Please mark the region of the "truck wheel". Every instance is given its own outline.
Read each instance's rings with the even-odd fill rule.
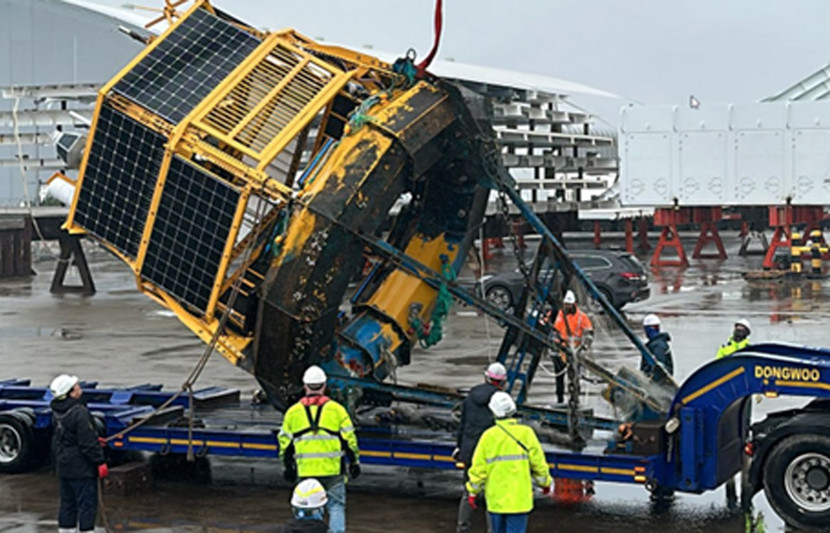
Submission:
[[[808,531],[825,530],[830,520],[830,437],[810,434],[792,436],[783,440],[772,449],[764,467],[763,483],[767,498],[774,510],[791,526]]]
[[[29,464],[33,449],[33,438],[31,426],[19,418],[8,414],[0,415],[0,473],[18,473],[26,470]]]

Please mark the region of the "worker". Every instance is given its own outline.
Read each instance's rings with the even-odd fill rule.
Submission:
[[[823,235],[821,229],[816,229],[810,232],[810,239],[805,247],[809,249],[811,257],[811,274],[815,276],[820,276],[822,273],[823,261]]]
[[[324,520],[325,514],[325,509],[328,499],[325,489],[317,479],[309,478],[300,482],[294,489],[291,500],[293,519],[284,525],[282,533],[327,533],[328,527]]]
[[[748,320],[742,318],[735,323],[733,333],[726,343],[720,347],[717,353],[717,359],[732,355],[734,353],[745,348],[749,345],[749,336],[751,333],[751,327]]]
[[[566,345],[575,351],[581,348],[589,348],[593,340],[593,326],[589,317],[577,307],[576,295],[569,289],[564,296],[562,309],[558,312],[554,324],[554,331],[557,338],[557,343]],[[553,357],[556,376],[556,394],[558,403],[564,403],[564,374],[568,359],[565,351],[561,351],[558,357]],[[549,320],[550,312],[545,319]]]
[[[486,497],[486,505],[492,533],[522,533],[526,531],[529,514],[533,508],[533,481],[542,488],[543,495],[549,494],[552,483],[549,467],[537,436],[531,427],[521,424],[515,419],[516,405],[508,393],[500,391],[493,394],[487,405],[495,418],[495,425],[484,432],[474,452],[467,485],[468,499],[471,508],[476,509],[476,497],[483,491]]]
[[[501,363],[495,362],[488,366],[484,374],[485,382],[472,388],[462,404],[461,417],[457,438],[457,446],[453,453],[454,460],[464,465],[465,473],[465,484],[468,480],[468,472],[471,465],[473,453],[483,432],[494,424],[493,417],[488,405],[493,394],[503,389],[506,382],[507,374],[505,367]],[[457,522],[457,533],[466,533],[470,531],[472,510],[468,501],[466,492],[459,503]]]
[[[790,273],[796,275],[800,275],[802,271],[802,255],[804,247],[803,246],[802,237],[801,233],[797,231],[793,231],[791,235],[790,258]]]
[[[283,462],[285,479],[292,482],[298,479],[316,478],[326,489],[330,532],[341,533],[345,531],[346,483],[343,455],[348,459],[348,472],[351,479],[356,479],[361,474],[358,444],[353,424],[347,411],[341,404],[325,396],[327,376],[319,366],[313,365],[306,370],[303,376],[305,396],[286,411],[278,438],[280,458]]]
[[[53,448],[56,471],[59,482],[60,503],[58,521],[59,533],[94,531],[98,501],[98,486],[97,479],[103,479],[109,474],[103,451],[91,416],[82,399],[82,391],[77,377],[65,374],[61,374],[52,381],[49,387],[53,397],[50,405],[53,413]]]
[[[643,357],[640,364],[640,370],[651,379],[657,382],[662,382],[667,381],[667,377],[673,376],[673,357],[670,344],[671,338],[667,332],[662,332],[660,319],[654,314],[648,314],[643,321],[643,326],[647,341],[645,345],[648,350],[667,372],[669,376],[655,375],[655,369],[652,364]]]

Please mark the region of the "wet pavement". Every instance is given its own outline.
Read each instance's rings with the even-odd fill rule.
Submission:
[[[54,296],[48,292],[55,261],[51,254],[42,251],[35,268],[40,274],[29,280],[0,283],[0,379],[29,378],[36,384],[46,384],[57,373],[70,372],[109,387],[151,382],[177,389],[205,347],[169,313],[136,291],[133,277],[123,264],[99,249],[90,249],[93,274],[99,292],[94,297]],[[651,274],[652,298],[626,307],[626,315],[636,332],[645,313],[657,313],[672,336],[676,378],[680,381],[709,359],[731,332],[733,321],[742,316],[753,322],[752,341],[777,340],[816,345],[830,345],[824,324],[830,315],[830,293],[824,281],[747,283],[740,277],[743,271],[760,267],[761,257],[740,258],[736,255],[725,261],[694,261],[688,270],[665,269]],[[274,531],[274,525],[288,518],[289,491],[274,461],[223,460],[212,462],[212,481],[158,479],[153,493],[127,497],[106,496],[106,517],[113,530],[200,531]],[[596,497],[589,503],[569,508],[541,499],[531,519],[530,531],[631,532],[651,528],[666,531],[744,532],[744,518],[726,509],[723,489],[701,496],[680,494],[670,508],[654,508],[642,486],[598,484]],[[348,517],[349,531],[453,531],[461,475],[368,467],[368,472],[350,487]],[[446,327],[446,338],[436,347],[414,353],[412,366],[398,370],[399,382],[467,387],[479,383],[483,366],[496,351],[502,334],[497,324],[457,306]],[[0,532],[54,531],[57,500],[56,480],[47,467],[32,473],[0,476]],[[622,335],[598,317],[594,356],[608,366],[638,365],[639,357]],[[251,377],[214,354],[200,380],[200,384],[239,388],[247,398],[257,386]],[[534,403],[551,403],[553,378],[540,371],[531,396]],[[753,502],[766,518],[767,531],[783,531],[783,526],[760,493]],[[754,416],[805,402],[788,399],[765,399]],[[611,410],[592,394],[585,402],[600,414],[611,415]],[[492,263],[493,268],[508,268],[510,250]],[[738,243],[735,237],[725,240],[729,253],[736,254]]]

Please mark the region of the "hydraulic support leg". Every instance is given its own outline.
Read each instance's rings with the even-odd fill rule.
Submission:
[[[625,247],[626,251],[630,253],[634,253],[633,238],[633,224],[632,219],[629,218],[624,220],[625,236]]]

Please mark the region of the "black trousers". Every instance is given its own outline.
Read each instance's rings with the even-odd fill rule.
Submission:
[[[73,529],[77,526],[80,532],[94,531],[98,499],[98,490],[97,479],[93,478],[72,479],[66,478],[59,478],[60,506],[58,520],[59,528]]]
[[[558,353],[552,357],[554,365],[554,370],[556,374],[555,383],[555,388],[558,403],[564,403],[565,387],[565,371],[566,365]]]

